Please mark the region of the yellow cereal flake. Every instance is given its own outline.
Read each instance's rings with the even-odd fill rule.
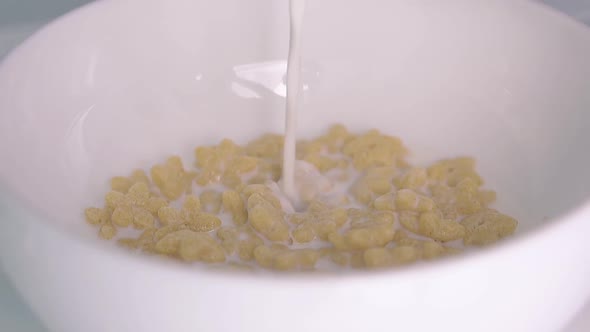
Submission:
[[[166,207],[168,205],[168,201],[165,199],[161,197],[150,197],[147,201],[145,207],[145,209],[151,213],[152,215],[157,216],[159,211],[162,207]]]
[[[352,186],[350,191],[353,196],[356,200],[358,202],[364,205],[369,205],[373,200],[374,194],[369,187],[368,183],[364,179],[360,179]]]
[[[148,209],[152,207],[148,204],[151,202],[149,188],[144,182],[137,182],[131,186],[126,194],[121,193],[116,191],[112,191],[107,194],[105,198],[107,209],[112,210],[110,218],[114,226],[123,227],[127,227],[131,225],[138,229],[143,229],[147,227],[152,227],[155,221],[154,217]]]
[[[473,214],[479,211],[482,207],[481,203],[479,199],[478,184],[471,178],[466,178],[457,183],[456,190],[456,199],[457,211],[462,214],[466,215]]]
[[[166,226],[179,225],[183,225],[184,227],[196,232],[208,232],[216,229],[221,226],[221,219],[215,215],[201,211],[201,206],[199,198],[193,195],[188,195],[181,210],[171,207],[163,207],[158,211],[158,215],[161,224]]]
[[[256,205],[267,204],[271,206],[277,210],[282,210],[282,206],[278,198],[270,191],[261,191],[263,192],[258,192],[251,195],[247,198],[247,208],[249,209]]]
[[[176,223],[178,224],[174,224],[161,227],[156,230],[153,235],[153,240],[156,242],[163,238],[167,235],[178,231],[187,229],[187,227],[185,223]]]
[[[262,245],[255,248],[254,252],[254,256],[258,264],[264,267],[286,271],[286,270],[305,269],[313,269],[320,257],[320,252],[315,250],[309,249],[292,250],[287,248],[279,248]]]
[[[392,212],[386,211],[372,211],[370,215],[369,214],[369,219],[370,223],[374,225],[387,226],[393,226],[395,221],[395,216]]]
[[[293,225],[300,225],[309,220],[310,217],[308,213],[293,213],[295,214],[290,214],[287,218],[289,222]]]
[[[313,165],[322,173],[324,173],[335,168],[339,167],[339,161],[330,157],[325,156],[318,154],[306,154],[302,159],[307,162]]]
[[[435,259],[445,254],[445,248],[439,243],[435,241],[424,241],[422,244],[422,257],[427,260],[430,260]]]
[[[175,156],[169,158],[165,163],[152,167],[151,172],[152,179],[163,195],[169,199],[174,200],[179,198],[187,189],[191,184],[191,175],[185,171],[182,161],[179,157]]]
[[[395,198],[395,194],[390,193],[378,197],[374,200],[373,205],[375,209],[385,211],[395,211],[396,209]],[[410,204],[412,203],[411,201]]]
[[[281,135],[269,134],[265,134],[259,138],[249,143],[245,148],[246,155],[254,157],[263,158],[273,158],[278,160],[281,155],[283,147],[283,138]]]
[[[217,237],[221,242],[222,247],[223,247],[227,254],[231,254],[236,253],[239,242],[239,233],[237,229],[233,227],[220,227],[216,233]]]
[[[484,182],[475,170],[475,161],[473,158],[463,157],[458,158],[442,160],[428,168],[427,172],[430,179],[441,182],[444,182],[450,186],[454,186],[462,180],[466,178],[470,178],[475,181],[478,185]]]
[[[257,247],[262,245],[264,243],[260,238],[254,237],[244,241],[240,241],[238,244],[238,255],[241,260],[246,261],[250,261],[254,259],[254,251]]]
[[[127,227],[131,225],[133,221],[134,217],[133,208],[125,207],[126,206],[116,207],[111,217],[112,222],[119,227]]]
[[[181,240],[178,252],[180,258],[186,261],[201,261],[209,263],[220,263],[224,262],[226,258],[224,250],[221,245],[216,242],[211,236],[201,233],[195,233],[190,236],[186,237]]]
[[[231,212],[233,222],[237,225],[243,225],[247,222],[248,214],[244,202],[242,198],[238,192],[233,190],[228,190],[222,193],[222,203],[224,211]]]
[[[434,200],[424,195],[416,193],[414,190],[408,189],[401,189],[397,191],[394,199],[395,205],[396,210],[405,211],[415,211],[424,212],[433,210],[436,206]]]
[[[376,131],[370,131],[365,134],[358,136],[349,141],[343,146],[342,151],[344,154],[352,158],[354,167],[359,170],[365,170],[372,167],[394,166],[402,161],[407,152],[400,139],[390,136],[383,135]]]
[[[417,247],[411,246],[397,246],[392,249],[391,250],[392,262],[399,265],[412,263],[420,258],[420,252]]]
[[[155,246],[155,250],[159,253],[167,255],[174,256],[186,261],[202,261],[210,263],[217,263],[225,261],[225,253],[221,245],[214,240],[210,235],[203,233],[196,232],[186,229],[170,233],[158,240]]]
[[[283,211],[278,209],[269,202],[263,199],[258,199],[260,194],[257,193],[252,195],[248,200],[248,214],[250,223],[254,229],[263,235],[268,239],[272,241],[287,241],[289,238],[289,227],[285,219]],[[255,201],[252,204],[251,201]]]
[[[367,186],[370,191],[376,195],[383,195],[391,191],[392,189],[392,185],[391,180],[385,178],[373,176],[374,177],[365,177],[365,181]]]
[[[158,216],[161,224],[165,226],[168,225],[179,224],[184,222],[184,219],[181,211],[173,207],[167,206],[163,207],[158,210]]]
[[[235,142],[230,139],[225,138],[227,139],[224,139],[218,144],[217,149],[219,155],[223,160],[227,160],[239,153],[241,149]]]
[[[142,182],[138,182],[130,187],[125,197],[129,204],[140,207],[144,207],[147,204],[150,197],[150,192],[148,186]]]
[[[438,241],[446,242],[463,238],[465,235],[465,227],[454,220],[443,219],[437,214],[433,212],[425,212],[420,215],[418,223],[418,228],[417,233],[431,238]]]
[[[364,264],[369,268],[380,268],[389,266],[392,264],[393,260],[392,254],[391,254],[389,249],[383,248],[370,248],[372,249],[365,250],[363,254]]]
[[[399,221],[402,226],[406,229],[416,234],[420,233],[419,232],[419,223],[418,214],[417,212],[409,211],[403,211],[398,214]]]
[[[123,205],[127,205],[131,204],[126,200],[126,195],[116,191],[112,191],[108,193],[107,193],[105,197],[106,206],[109,208],[114,209],[119,206]]]
[[[139,248],[146,252],[151,252],[154,246],[155,246],[154,239],[155,234],[156,230],[155,228],[147,228],[149,229],[145,229],[137,239],[137,244],[138,248]]]
[[[329,259],[334,263],[340,266],[346,266],[350,264],[350,256],[348,253],[335,250],[329,254]]]
[[[117,229],[111,224],[110,223],[106,223],[101,226],[99,232],[99,236],[104,239],[109,240],[113,238],[116,234],[117,233]]]
[[[239,175],[251,172],[255,170],[258,166],[260,159],[258,158],[247,156],[240,156],[231,160],[227,169],[231,173]]]
[[[428,176],[427,178],[427,173],[426,169],[417,167],[411,169],[401,177],[395,180],[397,188],[406,189],[410,189],[417,190],[424,186],[427,182]]]
[[[243,184],[241,176],[237,174],[227,170],[223,173],[221,180],[221,183],[225,186],[231,189],[235,189],[239,187],[239,186]]]
[[[213,147],[207,147],[203,146],[195,148],[196,165],[197,167],[206,169],[213,168],[217,167],[220,162],[220,158],[215,148]]]
[[[477,193],[478,200],[483,207],[486,207],[496,201],[496,192],[491,190],[482,190]]]
[[[354,228],[346,231],[342,234],[334,232],[329,234],[328,239],[337,249],[344,250],[359,250],[377,247],[382,247],[392,241],[395,231],[391,226],[387,225],[371,225],[373,226]]]
[[[115,191],[123,193],[126,193],[133,183],[130,179],[125,177],[118,176],[111,179],[111,188],[114,192]]]
[[[495,242],[511,234],[515,231],[518,222],[513,218],[506,215],[502,214],[495,210],[491,209],[486,209],[471,216],[467,217],[460,222],[465,228],[465,235],[463,241],[465,245],[487,245]]]
[[[295,241],[299,243],[306,243],[310,242],[314,240],[316,236],[314,229],[310,224],[311,223],[304,223],[292,231],[292,236]]]
[[[84,210],[85,214],[86,220],[89,224],[94,225],[99,225],[105,223],[108,219],[108,212],[104,209],[103,209],[91,207]]]
[[[200,213],[193,219],[187,222],[186,224],[188,228],[196,232],[209,232],[218,229],[221,225],[221,219],[215,215],[207,213]]]

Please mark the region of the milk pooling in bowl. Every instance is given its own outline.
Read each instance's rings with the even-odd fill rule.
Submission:
[[[148,173],[139,168],[128,175],[111,178],[111,190],[106,194],[103,207],[90,207],[85,210],[86,222],[98,228],[99,237],[115,240],[128,249],[185,261],[250,268],[259,267],[278,270],[301,270],[393,267],[455,254],[465,247],[489,245],[513,233],[517,224],[516,220],[492,208],[496,192],[485,189],[472,158],[464,157],[445,159],[430,165],[412,165],[406,159],[408,151],[399,138],[374,130],[353,134],[344,125],[336,124],[317,137],[296,140],[296,123],[301,91],[301,30],[305,4],[303,0],[290,0],[291,27],[287,75],[285,135],[265,134],[241,145],[227,138],[212,146],[197,146],[192,163],[174,155],[150,168]]]

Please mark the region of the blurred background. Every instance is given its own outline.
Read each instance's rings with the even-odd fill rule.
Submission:
[[[91,0],[0,0],[0,59],[8,50],[16,45],[39,27],[48,21],[72,9],[93,1]],[[590,0],[538,0],[540,1],[590,25]]]
[[[0,0],[0,60],[14,47],[36,30],[49,21],[75,8],[90,2],[92,0]],[[0,269],[0,331],[21,332],[46,332],[46,331],[11,287]],[[538,0],[560,11],[590,26],[590,0]],[[590,303],[585,310],[581,312],[573,323],[565,332],[585,332],[590,331]],[[118,1],[116,0],[101,0],[105,1]],[[2,218],[2,211],[0,211],[0,218]]]

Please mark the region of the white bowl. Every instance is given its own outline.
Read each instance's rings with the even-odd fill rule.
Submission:
[[[150,331],[415,331],[440,330],[475,331],[555,331],[564,325],[590,294],[590,203],[590,155],[586,150],[590,135],[590,34],[584,27],[540,6],[520,0],[386,1],[308,1],[304,39],[305,108],[300,117],[301,135],[317,133],[336,120],[358,130],[373,127],[403,137],[418,161],[463,154],[476,156],[488,186],[499,191],[498,208],[520,219],[519,233],[495,248],[449,260],[397,270],[338,274],[292,275],[229,273],[200,266],[188,266],[135,256],[98,240],[81,216],[83,207],[97,203],[109,177],[160,160],[170,153],[186,153],[194,146],[229,137],[242,141],[265,131],[282,131],[285,62],[288,31],[287,1],[106,0],[95,3],[55,21],[15,50],[0,67],[0,176],[3,213],[0,249],[1,264],[22,295],[49,328],[59,332]]]

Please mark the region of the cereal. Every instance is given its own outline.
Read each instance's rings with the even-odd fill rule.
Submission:
[[[365,227],[352,228],[342,234],[334,232],[329,234],[328,239],[334,247],[340,250],[358,250],[384,246],[392,240],[395,232],[393,228],[389,225],[369,225]]]
[[[391,191],[392,187],[392,183],[389,179],[376,176],[372,176],[374,177],[366,177],[364,181],[365,181],[366,185],[371,192],[377,195],[383,195]]]
[[[111,217],[113,223],[118,226],[121,227],[127,227],[132,224],[134,217],[132,208],[130,209],[126,207],[117,207],[114,211]]]
[[[233,190],[226,190],[222,195],[222,204],[224,210],[231,213],[233,222],[237,225],[244,225],[247,221],[248,216],[246,208],[243,200],[238,192]]]
[[[450,186],[454,186],[462,180],[466,178],[470,178],[478,184],[482,184],[483,182],[480,176],[475,171],[475,161],[473,158],[464,157],[458,158],[439,161],[427,169],[429,178],[433,179],[433,180],[448,184]]]
[[[239,156],[232,160],[230,165],[228,168],[230,171],[230,173],[234,173],[239,175],[251,172],[257,168],[259,161],[257,158],[246,156]]]
[[[390,249],[391,248],[372,248],[364,251],[363,256],[365,266],[369,268],[381,268],[396,265],[410,264],[418,260],[421,256],[421,247],[414,245],[404,245],[402,244]]]
[[[117,229],[111,224],[110,223],[106,223],[100,227],[99,234],[100,237],[104,239],[109,240],[113,238],[117,233]]]
[[[154,202],[150,198],[150,193],[146,182],[137,182],[131,186],[126,194],[120,192],[114,191],[109,192],[105,197],[106,208],[111,211],[110,219],[112,227],[128,227],[131,225],[137,229],[143,229],[153,227],[155,222],[154,216],[148,209],[153,208],[152,203]]]
[[[152,250],[155,244],[153,243],[156,230],[155,228],[147,228],[149,229],[145,229],[137,239],[137,247],[147,252],[153,251]]]
[[[310,242],[316,238],[316,235],[314,230],[310,223],[304,223],[292,231],[292,236],[295,241],[299,243],[306,243]]]
[[[384,267],[389,266],[392,262],[392,256],[389,249],[383,248],[372,248],[364,251],[363,256],[364,262],[367,267],[371,268]]]
[[[418,222],[418,228],[417,233],[424,236],[429,237],[435,240],[445,242],[463,238],[465,235],[465,227],[453,220],[443,219],[437,214],[433,212],[425,212],[420,215]]]
[[[254,249],[263,244],[263,241],[259,238],[253,238],[248,240],[239,242],[238,247],[238,254],[240,259],[245,261],[249,261],[253,259],[254,259]]]
[[[401,210],[408,210],[413,211],[416,209],[418,202],[418,195],[413,190],[407,189],[400,189],[395,196],[395,203],[396,209]]]
[[[350,133],[343,125],[336,125],[317,138],[298,142],[296,149],[297,158],[322,179],[322,189],[318,191],[318,180],[300,180],[300,202],[293,204],[282,194],[277,183],[281,175],[283,136],[271,134],[263,135],[242,146],[226,138],[215,145],[198,147],[194,150],[195,162],[186,168],[180,157],[172,156],[163,163],[152,167],[149,176],[142,170],[135,170],[128,176],[115,176],[110,181],[110,191],[104,196],[104,207],[88,207],[83,212],[87,224],[97,227],[99,237],[111,240],[130,250],[159,255],[186,262],[199,262],[240,269],[259,267],[281,271],[315,270],[329,266],[342,269],[369,269],[390,268],[413,263],[420,260],[430,261],[462,252],[462,247],[490,245],[512,234],[518,225],[516,220],[489,207],[496,199],[496,192],[483,188],[483,181],[476,171],[474,159],[465,157],[441,160],[425,167],[413,166],[406,162],[407,150],[399,139],[373,130],[357,135]]]
[[[515,231],[517,224],[516,220],[493,209],[487,209],[475,214],[467,217],[460,222],[465,228],[464,244],[469,245],[487,245],[497,241],[502,238],[511,234]]]
[[[158,210],[158,216],[161,224],[164,225],[168,225],[179,224],[184,222],[183,216],[181,211],[173,207],[171,207],[165,206],[167,207],[163,207]]]
[[[185,261],[201,261],[211,263],[217,263],[225,261],[225,254],[220,244],[215,241],[212,237],[207,234],[192,231],[186,229],[170,233],[166,235],[157,242],[154,249],[159,253],[180,258]]]
[[[427,171],[423,168],[412,168],[404,175],[395,181],[397,187],[404,189],[409,189],[418,190],[426,184],[427,180]]]
[[[356,200],[358,202],[364,205],[369,205],[373,199],[374,194],[371,190],[368,183],[364,179],[360,179],[352,186],[351,191],[352,194]]]
[[[407,246],[401,245],[403,246],[398,246],[392,249],[391,250],[392,262],[399,265],[402,264],[407,264],[415,262],[419,258],[420,254],[418,248],[411,246]]]
[[[364,170],[371,167],[393,166],[407,154],[407,152],[401,141],[395,137],[383,135],[376,131],[372,130],[362,135],[356,137],[347,142],[342,148],[342,152],[353,160],[354,167],[359,170]]]
[[[350,262],[350,260],[349,255],[345,252],[338,251],[334,251],[329,254],[329,259],[334,263],[340,266],[348,266]]]
[[[248,200],[248,214],[250,223],[255,230],[259,232],[268,239],[272,241],[286,241],[289,237],[289,227],[285,219],[283,211],[275,206],[264,198],[261,193],[254,193]]]
[[[221,225],[221,219],[215,215],[207,213],[200,213],[193,218],[194,219],[188,220],[186,224],[188,228],[196,232],[209,232],[218,229]]]
[[[85,216],[88,223],[92,225],[98,225],[102,224],[106,221],[107,217],[107,213],[104,209],[96,208],[90,207],[92,208],[89,208],[85,209]]]
[[[254,256],[258,264],[264,267],[280,270],[307,269],[313,269],[320,257],[320,253],[314,250],[308,249],[293,250],[286,248],[279,248],[262,245],[255,248],[254,252]]]
[[[137,183],[143,183],[149,186],[150,182],[148,177],[143,170],[136,170],[128,177],[116,176],[111,179],[111,190],[123,193],[127,193],[131,186]]]
[[[445,251],[445,249],[442,245],[435,241],[424,241],[422,244],[422,257],[427,260],[430,260],[435,259],[443,255]]]
[[[200,233],[195,233],[190,236],[182,239],[178,251],[180,258],[186,261],[201,261],[209,263],[220,263],[225,261],[225,253],[222,247],[212,238],[209,235]]]
[[[164,198],[158,197],[150,197],[147,201],[146,206],[145,204],[145,209],[151,213],[153,214],[151,215],[157,216],[159,210],[163,207],[167,207],[168,203]]]
[[[378,197],[373,201],[373,205],[375,209],[379,210],[390,211],[395,211],[396,209],[395,199],[396,195],[389,193],[391,194],[386,194]]]
[[[231,189],[235,189],[239,186],[242,185],[242,178],[237,174],[230,171],[225,171],[222,177],[221,181],[223,185]]]
[[[180,197],[187,189],[191,183],[191,175],[185,171],[181,158],[176,156],[170,158],[163,164],[152,167],[151,172],[152,179],[154,183],[160,190],[163,195],[169,199],[174,200]]]

